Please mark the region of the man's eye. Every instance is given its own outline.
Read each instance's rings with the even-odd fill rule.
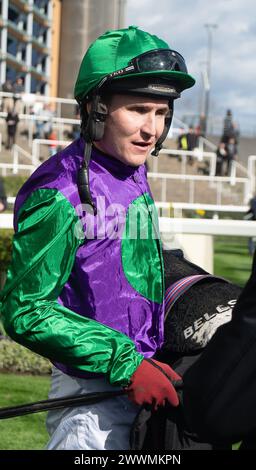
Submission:
[[[145,108],[141,107],[138,107],[134,108],[134,111],[141,114],[148,112],[147,111]]]
[[[169,117],[170,115],[169,111],[165,110],[159,110],[157,113],[158,115],[166,117]]]

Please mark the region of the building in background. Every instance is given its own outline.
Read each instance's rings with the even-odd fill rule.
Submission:
[[[1,85],[8,79],[14,82],[17,77],[22,77],[24,82],[24,91],[28,93],[31,92],[40,92],[44,94],[49,94],[49,79],[51,71],[51,40],[52,18],[52,8],[53,2],[46,0],[0,0],[0,30],[1,34],[0,41],[0,67]]]
[[[24,92],[29,93],[40,93],[51,96],[59,96],[67,98],[73,97],[73,87],[81,60],[90,42],[107,30],[124,26],[125,0],[0,0],[0,74],[1,86],[8,79],[14,82],[17,77],[22,77],[24,82]]]
[[[61,33],[59,86],[58,95],[69,98],[73,97],[73,91],[74,83],[83,56],[90,43],[107,30],[119,28],[124,26],[124,16],[125,2],[122,0],[77,0],[73,3],[68,0],[62,0]]]

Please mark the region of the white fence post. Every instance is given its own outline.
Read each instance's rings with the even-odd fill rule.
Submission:
[[[250,192],[252,196],[255,192],[255,167],[256,155],[250,155],[248,158],[248,174],[250,178]]]
[[[16,147],[17,146],[14,146],[13,151],[13,174],[17,174],[18,172],[18,151]]]

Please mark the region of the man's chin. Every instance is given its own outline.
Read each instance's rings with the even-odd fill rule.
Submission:
[[[139,166],[144,164],[149,156],[151,151],[148,151],[143,154],[132,153],[126,156],[125,160],[128,165],[133,166]]]

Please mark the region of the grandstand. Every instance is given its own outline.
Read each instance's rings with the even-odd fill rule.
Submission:
[[[199,143],[199,147],[192,152],[176,150],[175,126],[173,127],[159,158],[150,157],[148,163],[149,170],[148,175],[150,186],[161,215],[194,217],[205,214],[207,218],[214,217],[221,218],[223,213],[226,218],[242,218],[246,211],[249,199],[255,191],[255,165],[256,157],[252,155],[245,158],[243,164],[239,162],[233,162],[231,175],[227,177],[215,176],[216,163],[215,144],[203,137]],[[29,176],[40,163],[49,157],[51,147],[61,148],[69,144],[72,136],[72,125],[79,125],[79,121],[74,119],[73,112],[75,101],[70,99],[51,98],[35,95],[24,95],[24,114],[19,115],[20,120],[18,130],[17,143],[13,147],[12,151],[5,150],[4,143],[6,139],[5,120],[5,112],[0,112],[0,170],[3,175],[16,174]],[[28,113],[32,102],[34,107],[38,101],[47,103],[48,99],[54,111],[49,116],[50,126],[55,130],[56,140],[42,139],[35,138],[36,122],[41,120],[45,121],[45,117]],[[209,245],[209,232],[205,231],[205,240],[201,239],[198,251],[203,252],[203,246],[205,241],[205,253],[206,263],[201,259],[201,265],[212,271],[212,244]],[[187,223],[178,229],[183,235],[183,242],[187,247],[187,255],[191,258],[189,243],[185,243],[184,230],[188,234],[195,234],[196,229]],[[241,224],[247,224],[248,230],[248,236],[253,234],[254,226],[249,227],[249,223],[242,220]],[[178,245],[177,240],[171,239],[171,247]],[[70,117],[66,117],[67,104],[70,108]],[[62,107],[65,103],[65,118],[62,114]],[[168,224],[164,224],[162,231],[167,230]],[[193,256],[195,251],[195,240],[193,240]],[[189,156],[193,158],[193,163],[189,162]],[[202,237],[202,229],[197,231]],[[208,170],[203,173],[202,168],[206,168]],[[7,95],[0,93],[0,98]],[[178,122],[179,129],[182,123]],[[13,193],[7,196],[15,196]],[[243,235],[247,234],[245,229]],[[192,260],[198,262],[194,257]]]
[[[253,159],[249,159],[246,165],[234,161],[230,177],[215,177],[215,171],[216,165],[215,144],[202,138],[198,148],[192,152],[176,150],[175,127],[171,132],[172,138],[167,139],[164,150],[161,150],[161,158],[150,157],[148,162],[149,170],[148,177],[155,200],[159,202],[178,203],[225,205],[246,205],[255,188],[255,179],[253,175],[254,170]],[[72,125],[79,125],[79,120],[74,119],[73,112],[75,101],[70,99],[50,98],[31,94],[23,96],[25,113],[19,116],[20,120],[18,128],[17,143],[12,152],[5,150],[3,143],[6,139],[5,119],[6,113],[0,112],[0,126],[1,170],[2,174],[14,173],[29,174],[44,160],[49,157],[49,147],[55,144],[51,141],[36,138],[36,122],[50,120],[50,125],[56,132],[56,148],[67,145],[72,137]],[[50,113],[48,117],[28,113],[32,105],[36,107],[37,102],[43,103],[48,101],[57,111]],[[70,117],[62,117],[62,104],[70,108]],[[193,165],[189,164],[188,157],[193,156]],[[0,98],[6,96],[6,93],[0,93]],[[244,164],[246,160],[243,154]],[[207,171],[202,171],[203,167]]]

